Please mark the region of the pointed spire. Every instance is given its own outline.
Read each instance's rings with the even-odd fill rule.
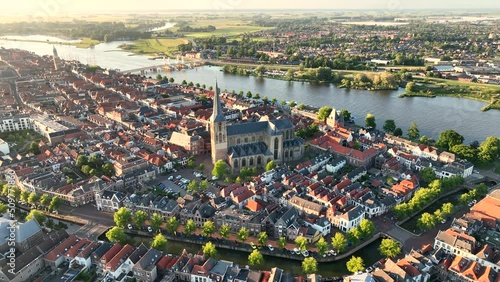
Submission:
[[[212,113],[211,119],[212,121],[217,122],[226,121],[222,108],[220,99],[220,95],[217,81],[216,79],[215,88],[215,92],[213,102],[213,115]]]

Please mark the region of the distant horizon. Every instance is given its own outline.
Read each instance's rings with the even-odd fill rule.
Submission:
[[[88,0],[84,1],[52,0],[37,1],[27,0],[18,0],[15,5],[1,5],[0,14],[10,17],[24,16],[41,17],[39,16],[54,17],[76,14],[118,14],[169,13],[190,13],[211,12],[224,13],[252,11],[259,12],[294,12],[299,11],[304,12],[311,11],[334,12],[357,11],[393,13],[403,13],[407,11],[422,11],[431,12],[454,11],[500,13],[500,1],[494,2],[487,0],[468,1],[464,0],[443,0],[439,1],[429,0],[412,1],[402,0],[359,0],[355,1],[337,0],[311,0],[307,1],[299,0],[276,1],[258,0],[249,1],[239,0],[186,0],[182,1],[146,0],[139,2],[127,2],[115,0]]]

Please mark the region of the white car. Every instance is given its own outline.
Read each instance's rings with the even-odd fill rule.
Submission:
[[[443,224],[446,223],[446,219],[444,219],[440,222]]]
[[[147,227],[148,231],[149,232],[153,232],[153,230],[151,226],[149,226]]]
[[[127,226],[129,230],[133,229],[132,225],[129,223],[128,226]]]
[[[269,244],[267,247],[268,247],[270,251],[274,251],[274,247],[273,246]]]

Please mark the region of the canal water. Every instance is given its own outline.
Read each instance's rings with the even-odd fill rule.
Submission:
[[[285,81],[263,78],[241,76],[223,73],[220,67],[214,67],[204,66],[199,68],[161,73],[169,77],[173,77],[177,83],[183,80],[197,82],[212,87],[218,79],[219,87],[223,89],[257,93],[262,97],[266,96],[270,99],[274,98],[288,101],[295,100],[298,104],[302,103],[320,107],[326,105],[339,109],[348,109],[356,118],[356,124],[364,124],[364,118],[367,113],[371,113],[375,115],[378,128],[382,127],[385,120],[394,119],[398,127],[402,128],[405,135],[411,122],[416,122],[421,134],[437,139],[439,132],[452,128],[465,137],[465,142],[482,141],[488,136],[500,136],[500,110],[494,110],[481,113],[480,109],[485,103],[471,100],[448,97],[424,98],[419,97],[409,98],[397,98],[398,94],[402,93],[404,89],[392,91],[373,91],[349,89],[342,89],[330,84],[323,84]],[[60,57],[64,59],[80,60],[81,62],[113,69],[127,70],[163,64],[162,60],[150,60],[145,56],[140,56],[122,51],[117,47],[121,44],[130,42],[102,43],[90,49],[80,49],[73,46],[61,45],[56,45]],[[24,49],[40,55],[52,55],[52,44],[40,43],[0,40],[0,47]],[[150,73],[152,77],[157,73]]]

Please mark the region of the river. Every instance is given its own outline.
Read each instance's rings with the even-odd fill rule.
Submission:
[[[371,113],[375,115],[378,127],[382,127],[385,120],[394,119],[398,127],[402,128],[405,135],[411,122],[415,121],[420,130],[420,134],[437,139],[439,132],[452,128],[465,137],[465,142],[469,143],[475,140],[482,141],[488,136],[500,136],[500,111],[496,109],[481,113],[480,109],[487,103],[472,100],[448,97],[424,98],[419,97],[409,98],[397,98],[398,94],[403,92],[403,89],[392,91],[372,91],[349,89],[342,89],[330,84],[322,84],[294,82],[254,77],[245,77],[221,72],[219,67],[204,66],[199,68],[161,73],[167,76],[175,78],[176,82],[184,80],[207,85],[214,85],[216,78],[221,89],[258,93],[263,97],[275,98],[279,100],[295,100],[298,104],[302,103],[317,106],[329,105],[339,110],[343,108],[348,109],[356,118],[356,124],[364,124],[364,118],[367,113]],[[61,45],[56,45],[60,57],[66,59],[79,60],[84,63],[101,66],[106,68],[126,70],[155,65],[163,62],[150,60],[145,56],[137,56],[120,50],[118,46],[124,42],[102,43],[90,49],[80,49],[73,46]],[[52,44],[0,40],[0,47],[24,49],[40,55],[52,55]]]

